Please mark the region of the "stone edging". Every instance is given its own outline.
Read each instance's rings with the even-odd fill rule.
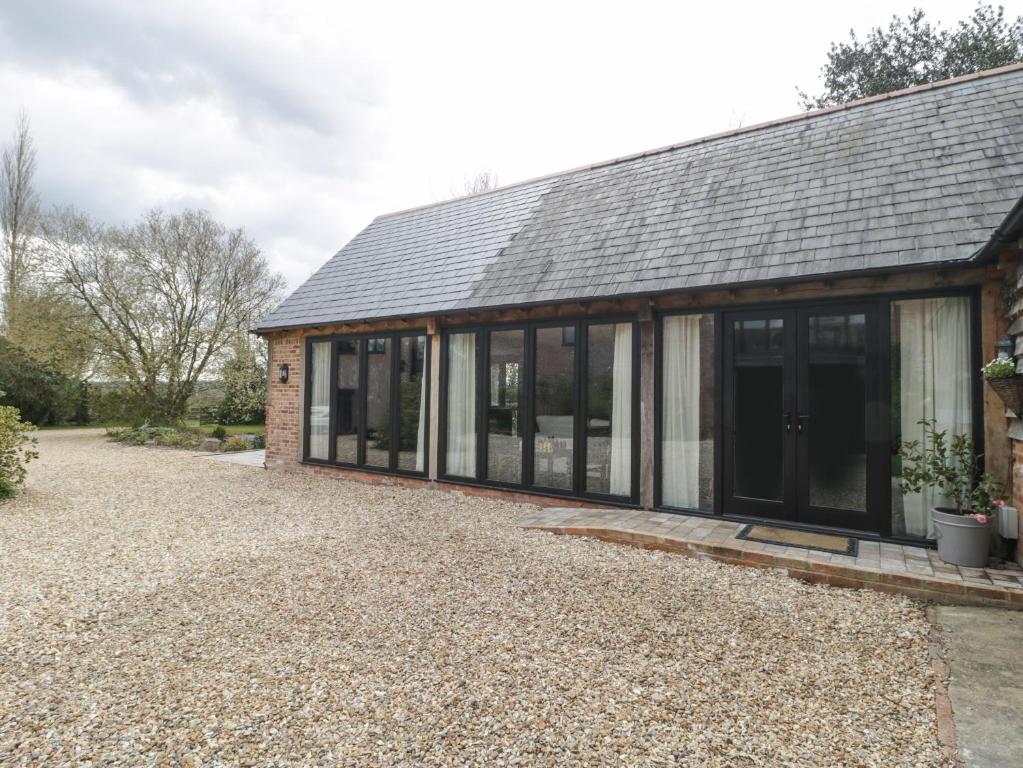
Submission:
[[[929,609],[927,614],[931,627],[928,643],[929,660],[934,674],[934,689],[937,736],[944,757],[956,765],[964,765],[957,753],[957,731],[954,719],[952,706],[948,691],[949,669],[944,657],[944,647],[940,629],[932,613]]]
[[[734,547],[686,540],[635,530],[594,526],[560,526],[526,525],[528,529],[563,535],[572,535],[595,538],[602,541],[708,559],[735,565],[773,570],[804,581],[846,588],[867,589],[887,593],[899,593],[918,600],[945,604],[995,607],[1023,610],[1023,590],[1010,590],[988,585],[943,580],[909,573],[895,573],[813,560],[804,560]]]

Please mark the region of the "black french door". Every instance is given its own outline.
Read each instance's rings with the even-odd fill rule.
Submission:
[[[845,304],[793,309],[768,309],[724,314],[724,376],[723,449],[724,513],[864,531],[880,531],[879,486],[885,471],[880,431],[879,382],[876,309],[871,305]]]

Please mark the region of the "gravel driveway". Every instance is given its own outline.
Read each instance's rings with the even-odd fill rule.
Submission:
[[[518,529],[523,507],[425,490],[399,489],[283,474],[196,458],[187,452],[109,445],[94,431],[44,432],[25,495],[0,507],[0,765],[119,764],[481,765],[888,766],[939,765],[924,612],[905,598],[816,587],[770,573]]]

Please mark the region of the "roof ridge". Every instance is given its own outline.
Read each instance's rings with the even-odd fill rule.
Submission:
[[[1023,62],[1012,64],[876,95],[829,107],[795,114],[650,149],[530,178],[494,188],[449,199],[418,205],[381,214],[375,217],[375,221],[482,197],[581,172],[614,165],[687,147],[719,140],[778,126],[819,117],[913,94],[995,76],[1023,69]]]

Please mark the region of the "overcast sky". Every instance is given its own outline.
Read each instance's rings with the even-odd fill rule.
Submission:
[[[775,2],[529,2],[319,2],[196,0],[165,2],[126,0],[3,0],[0,4],[0,136],[8,136],[19,108],[31,117],[39,158],[38,186],[46,204],[73,204],[108,222],[128,221],[149,208],[206,207],[227,225],[247,229],[294,288],[377,214],[446,198],[479,170],[490,170],[507,183],[799,112],[796,85],[815,92],[829,43],[922,5],[933,20],[953,21],[972,12],[973,0],[859,0],[855,3]]]

